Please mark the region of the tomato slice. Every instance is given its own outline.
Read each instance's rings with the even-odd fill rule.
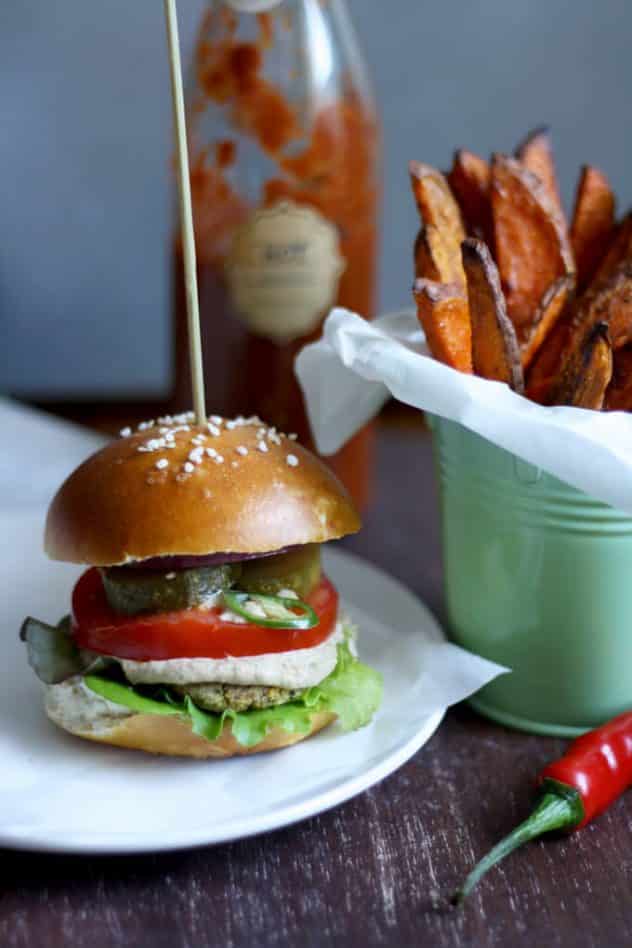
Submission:
[[[319,616],[319,624],[311,629],[273,629],[221,620],[223,608],[193,609],[129,617],[118,614],[108,605],[99,571],[92,567],[81,576],[74,589],[72,599],[73,632],[78,646],[106,655],[138,661],[165,660],[176,658],[222,658],[252,656],[314,647],[327,639],[335,625],[338,608],[338,592],[326,576],[306,600]]]

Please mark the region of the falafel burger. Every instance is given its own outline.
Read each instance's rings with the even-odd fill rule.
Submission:
[[[381,676],[357,660],[354,628],[340,610],[337,589],[321,569],[321,544],[357,531],[361,523],[344,488],[318,458],[256,417],[227,420],[214,415],[201,427],[189,413],[144,423],[90,457],[63,483],[48,511],[44,548],[51,559],[87,565],[72,592],[71,614],[54,626],[27,617],[21,631],[31,667],[44,684],[45,710],[54,723],[70,733],[94,741],[161,754],[196,757],[226,757],[282,748],[304,739],[337,720],[345,731],[368,724],[381,701]]]

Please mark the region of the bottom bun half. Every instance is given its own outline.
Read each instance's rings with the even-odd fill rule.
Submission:
[[[163,755],[199,758],[226,758],[275,750],[290,746],[308,738],[332,723],[337,716],[330,712],[315,712],[312,717],[310,731],[304,734],[293,734],[278,728],[272,729],[261,742],[249,748],[235,740],[228,720],[219,738],[212,742],[194,733],[189,722],[181,718],[139,713],[121,713],[118,709],[112,714],[113,705],[96,696],[88,696],[84,687],[68,684],[46,687],[46,714],[57,726],[78,737],[105,744]]]

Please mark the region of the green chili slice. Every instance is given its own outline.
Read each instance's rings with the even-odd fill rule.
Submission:
[[[288,629],[310,629],[319,624],[319,618],[315,611],[306,603],[298,598],[277,596],[242,592],[234,589],[223,591],[223,599],[226,604],[233,612],[254,624],[265,628]],[[267,616],[263,617],[247,608],[249,601],[261,607]]]

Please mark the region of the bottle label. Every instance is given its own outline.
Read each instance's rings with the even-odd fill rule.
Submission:
[[[236,231],[226,263],[227,277],[233,302],[237,311],[252,332],[280,343],[291,341],[309,333],[335,302],[340,277],[345,268],[336,228],[313,208],[284,200],[271,207],[257,211]]]
[[[239,12],[262,12],[270,9],[280,4],[283,0],[224,0],[227,5]]]

